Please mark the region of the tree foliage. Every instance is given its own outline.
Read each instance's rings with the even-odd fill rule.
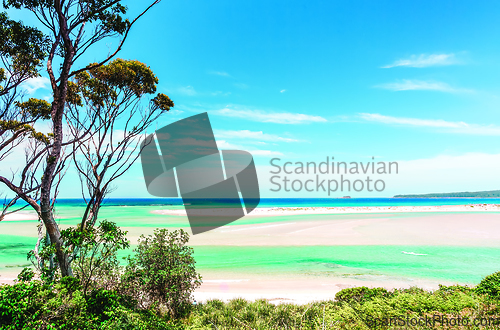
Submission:
[[[47,56],[49,48],[49,39],[39,30],[35,27],[26,26],[20,22],[9,19],[7,13],[0,13],[0,56],[3,66],[0,70],[0,95],[4,95],[14,88],[16,88],[23,82],[30,78],[39,76],[39,70],[41,65]]]
[[[201,275],[195,271],[195,261],[192,255],[194,250],[186,245],[190,237],[183,229],[169,232],[165,229],[156,229],[153,235],[141,236],[137,247],[134,251],[136,255],[128,259],[128,265],[124,276],[126,285],[129,290],[136,290],[141,295],[136,295],[136,299],[147,306],[156,302],[166,307],[173,317],[178,317],[186,314],[192,305],[192,293],[201,283]]]
[[[492,297],[500,297],[500,272],[496,272],[487,276],[478,284],[476,288],[476,292],[480,294],[488,295]]]
[[[80,282],[81,290],[86,297],[89,292],[98,289],[104,289],[109,290],[114,289],[118,286],[120,277],[119,264],[117,256],[117,251],[129,248],[129,242],[126,236],[127,231],[123,231],[112,222],[104,220],[100,222],[97,227],[88,227],[83,230],[73,227],[66,229],[61,232],[63,238],[67,249],[67,253],[71,255],[75,276]]]
[[[125,173],[139,157],[140,138],[158,117],[170,110],[174,103],[167,95],[160,93],[155,95],[158,79],[148,66],[136,60],[115,59],[108,64],[77,74],[69,86],[67,119],[74,140],[88,132],[87,137],[82,142],[73,144],[72,154],[75,166],[81,178],[82,196],[87,201],[87,207],[81,221],[80,228],[91,226],[96,222],[101,204],[108,193],[114,189],[113,182]]]

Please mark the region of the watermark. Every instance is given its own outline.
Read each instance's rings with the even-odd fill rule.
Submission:
[[[330,197],[332,193],[339,192],[349,192],[353,191],[358,192],[364,191],[373,192],[381,192],[385,190],[386,184],[384,180],[380,178],[383,175],[394,174],[398,174],[400,165],[396,162],[388,162],[376,161],[374,156],[371,161],[365,162],[355,162],[335,161],[334,157],[326,157],[325,162],[296,162],[284,161],[279,158],[272,158],[269,163],[272,167],[270,181],[272,186],[271,191],[276,192],[284,191],[287,192],[325,192]],[[357,178],[359,175],[367,175],[362,179]]]
[[[223,226],[242,217],[251,212],[259,205],[260,195],[257,175],[252,155],[246,151],[236,150],[227,150],[219,151],[207,113],[203,113],[177,121],[158,130],[153,134],[146,137],[141,146],[141,159],[144,177],[148,192],[152,195],[159,197],[182,197],[193,235]]]
[[[500,316],[474,317],[476,318],[462,317],[459,316],[455,317],[449,317],[442,315],[435,314],[432,317],[428,316],[415,317],[403,316],[388,317],[382,318],[367,317],[365,321],[366,325],[371,328],[375,328],[393,326],[400,326],[413,327],[417,326],[422,327],[426,327],[445,326],[449,327],[462,326],[466,327],[470,326],[479,327],[488,327],[500,325]]]

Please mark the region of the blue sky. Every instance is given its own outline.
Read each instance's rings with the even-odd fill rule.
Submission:
[[[400,193],[416,193],[500,189],[498,170],[500,166],[500,50],[498,17],[500,10],[499,1],[375,1],[164,1],[139,20],[119,57],[139,60],[149,65],[160,79],[159,90],[174,99],[176,109],[157,123],[158,128],[172,122],[207,110],[221,150],[236,147],[252,152],[257,162],[263,197],[325,197],[321,194],[269,192],[269,162],[274,156],[286,161],[323,161],[327,155],[341,161],[368,161],[373,156],[380,161],[399,161],[401,173],[387,178],[387,189],[379,193],[340,193],[335,196],[384,197]],[[140,163],[119,184],[114,197],[148,197],[141,175]],[[84,58],[87,62],[99,60],[116,39]],[[68,184],[62,190],[68,196],[77,197],[78,193]],[[138,12],[144,3],[129,4],[130,13]],[[48,93],[42,86],[35,93]]]

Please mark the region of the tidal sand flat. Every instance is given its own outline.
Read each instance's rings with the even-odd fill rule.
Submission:
[[[272,206],[257,209],[249,216],[212,231],[191,237],[190,244],[194,248],[197,268],[203,276],[204,283],[196,293],[197,299],[244,297],[251,299],[262,297],[279,301],[303,302],[331,298],[341,289],[352,286],[383,286],[387,288],[418,286],[431,289],[440,284],[476,284],[485,276],[498,270],[500,263],[500,209],[497,204],[474,203],[469,205],[410,205],[348,206],[332,207],[328,206],[308,207]],[[132,244],[136,244],[139,236],[151,234],[157,227],[172,229],[181,228],[190,232],[188,220],[181,205],[115,205],[102,207],[101,217],[115,222],[127,232]],[[24,213],[24,219],[21,215],[0,222],[3,235],[0,239],[0,281],[11,281],[27,262],[26,253],[35,245],[37,221],[31,213]],[[82,212],[80,205],[58,207],[58,220],[63,228],[77,223]],[[121,253],[127,255],[131,250]]]

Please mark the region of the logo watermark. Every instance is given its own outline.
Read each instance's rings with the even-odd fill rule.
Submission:
[[[257,175],[252,155],[246,151],[236,150],[227,150],[219,151],[207,113],[197,114],[166,126],[146,137],[141,146],[141,158],[144,177],[148,192],[156,197],[182,197],[193,235],[223,226],[244,216],[256,208],[260,200],[260,196]]]

